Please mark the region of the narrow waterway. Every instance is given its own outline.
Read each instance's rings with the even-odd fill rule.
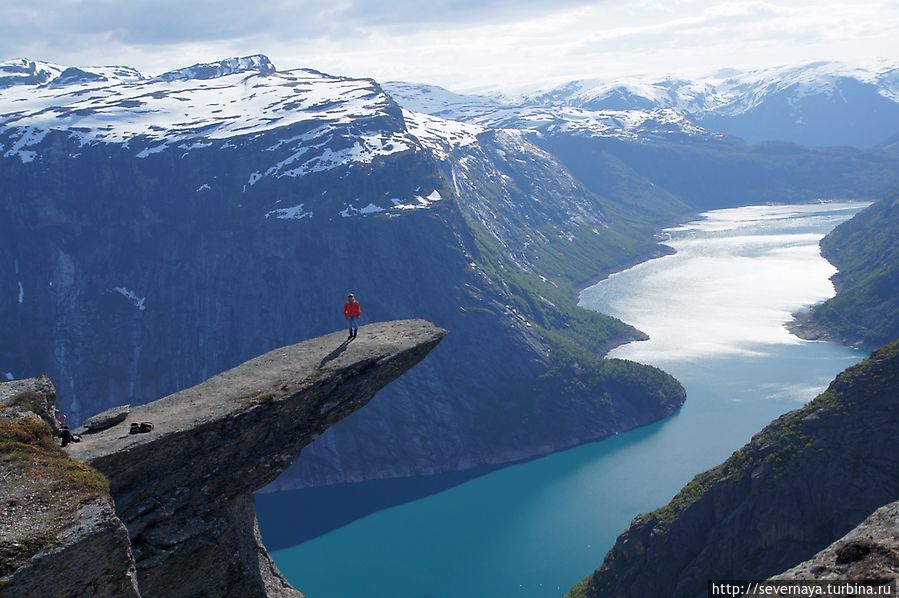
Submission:
[[[794,310],[831,296],[833,267],[818,255],[819,238],[866,205],[850,202],[812,205],[758,206],[713,211],[668,232],[676,253],[611,276],[581,293],[581,305],[617,316],[650,334],[651,340],[619,347],[612,355],[661,366],[682,381],[689,395],[685,406],[668,420],[602,441],[498,470],[460,483],[458,476],[369,483],[257,496],[257,504],[263,539],[277,538],[271,553],[282,572],[310,598],[486,598],[558,596],[591,571],[635,515],[664,504],[692,476],[722,461],[772,419],[814,397],[838,372],[862,358],[864,354],[837,345],[799,341],[782,327]],[[449,489],[380,510],[293,546],[285,538],[295,531],[297,538],[310,536],[318,521],[341,521],[341,514],[362,508],[369,497],[374,505],[428,493],[451,483]]]

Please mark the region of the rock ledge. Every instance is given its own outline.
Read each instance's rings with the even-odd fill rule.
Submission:
[[[366,404],[376,392],[424,358],[443,338],[445,331],[423,320],[406,320],[362,326],[357,339],[348,343],[344,333],[335,333],[271,351],[186,390],[132,409],[123,422],[98,432],[86,432],[81,442],[66,448],[72,458],[92,466],[108,478],[116,513],[127,529],[137,570],[137,585],[143,596],[301,596],[279,573],[260,541],[252,493],[272,481],[299,456],[300,450],[330,426]],[[153,431],[130,435],[131,423],[153,422]]]

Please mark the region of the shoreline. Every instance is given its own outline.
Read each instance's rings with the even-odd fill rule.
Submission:
[[[652,238],[658,238],[655,250],[625,262],[616,267],[603,270],[583,283],[574,285],[572,299],[579,308],[590,309],[580,305],[580,295],[587,289],[612,276],[646,262],[677,253],[676,249],[664,243],[671,237],[663,232],[667,229],[676,226],[681,226],[697,219],[703,214],[720,210],[745,208],[751,206],[822,205],[840,203],[860,203],[870,205],[876,201],[869,198],[818,198],[813,200],[790,202],[767,202],[759,204],[748,204],[687,212],[657,229]],[[869,350],[865,346],[836,334],[823,326],[814,324],[811,320],[811,315],[815,308],[830,299],[825,300],[792,313],[791,319],[783,324],[790,333],[803,340],[836,343],[850,348]],[[638,333],[632,338],[625,338],[600,345],[595,351],[605,359],[609,352],[621,346],[634,342],[648,340],[649,336],[628,322],[620,320]],[[839,267],[821,250],[820,255],[838,270],[831,278],[835,288],[835,296],[840,292]]]

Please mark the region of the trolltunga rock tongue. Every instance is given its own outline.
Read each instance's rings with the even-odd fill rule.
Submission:
[[[126,421],[96,433],[85,434],[81,443],[70,446],[71,457],[92,465],[108,477],[118,515],[129,529],[141,593],[150,596],[299,596],[281,576],[261,545],[251,493],[272,481],[297,458],[302,448],[339,420],[365,405],[377,391],[419,362],[443,338],[445,331],[419,319],[375,324],[360,328],[357,340],[346,343],[344,333],[336,333],[272,351],[188,389],[131,410]],[[131,435],[131,423],[152,422],[153,430]]]

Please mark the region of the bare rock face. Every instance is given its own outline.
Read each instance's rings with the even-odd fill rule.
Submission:
[[[858,580],[899,581],[899,502],[894,502],[880,508],[845,536],[806,561],[773,578],[775,580],[810,580],[833,581]]]
[[[271,482],[296,459],[303,447],[340,419],[364,406],[376,392],[424,358],[446,332],[420,319],[365,325],[354,341],[346,341],[344,333],[336,333],[272,351],[188,389],[131,410],[124,422],[102,431],[84,434],[82,442],[68,447],[71,456],[100,470],[108,479],[118,515],[127,527],[137,567],[139,587],[144,596],[300,596],[278,572],[260,541],[251,492]],[[131,424],[153,423],[151,432],[130,434]]]
[[[84,421],[82,425],[85,430],[97,431],[111,427],[125,420],[130,410],[130,405],[124,405],[111,408],[93,416]]]

